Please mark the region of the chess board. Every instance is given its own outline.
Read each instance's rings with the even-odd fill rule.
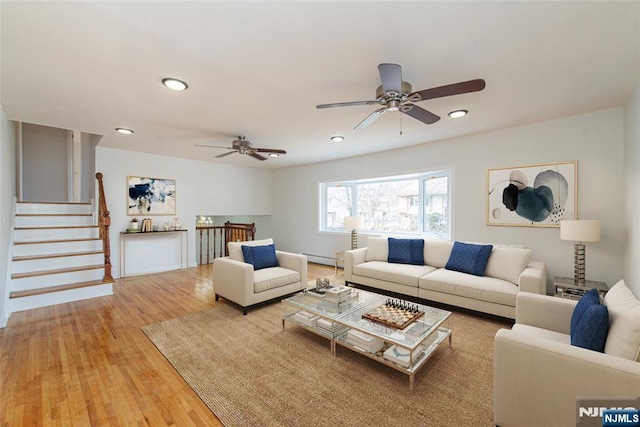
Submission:
[[[363,318],[395,328],[400,329],[404,329],[419,318],[425,314],[424,311],[415,311],[405,308],[397,307],[392,304],[386,303],[362,315]]]

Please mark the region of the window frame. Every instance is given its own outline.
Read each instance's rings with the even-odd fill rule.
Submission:
[[[395,231],[373,230],[363,230],[359,232],[367,234],[405,236],[418,236],[437,239],[450,240],[453,233],[453,168],[441,168],[433,171],[360,179],[320,182],[319,187],[319,216],[318,229],[320,233],[337,234],[344,234],[352,231],[341,227],[328,227],[327,199],[329,188],[334,187],[351,187],[351,215],[358,210],[358,198],[359,186],[365,184],[391,182],[418,179],[418,231]],[[447,177],[447,206],[446,219],[448,226],[447,233],[436,233],[426,230],[427,220],[425,213],[426,209],[425,202],[425,182],[433,178]]]

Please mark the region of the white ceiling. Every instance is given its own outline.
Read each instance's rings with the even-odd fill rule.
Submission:
[[[640,77],[640,2],[498,2],[476,1],[398,2],[329,1],[157,2],[30,2],[1,1],[1,102],[8,119],[104,135],[100,146],[252,167],[280,168],[388,150],[480,132],[623,105]],[[379,80],[377,65],[383,62],[400,63],[404,78],[417,90],[483,77],[487,84],[485,91],[420,102],[420,106],[443,117],[434,125],[426,125],[398,112],[388,112],[365,130],[352,129],[377,106],[363,106],[316,110],[316,104],[374,99]],[[246,135],[255,146],[285,149],[289,154],[262,162],[240,154],[214,159],[226,150],[195,148],[196,144],[228,146],[237,135]],[[168,76],[184,79],[190,86],[186,92],[169,91],[159,81]],[[447,112],[459,108],[469,109],[470,115],[457,121],[447,117]],[[116,126],[136,130],[130,137],[115,133]],[[345,135],[344,143],[330,143],[330,135]]]

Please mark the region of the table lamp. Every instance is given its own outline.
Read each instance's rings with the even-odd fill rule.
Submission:
[[[357,229],[363,227],[363,218],[359,216],[348,216],[344,218],[344,229],[352,229],[351,234],[351,249],[357,249]]]
[[[601,241],[601,224],[599,220],[562,220],[560,223],[560,236],[561,240],[575,241],[574,248],[574,279],[576,283],[585,283],[585,246],[582,242],[591,241]]]

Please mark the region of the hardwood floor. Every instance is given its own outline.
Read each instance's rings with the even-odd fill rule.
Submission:
[[[114,295],[31,310],[12,314],[6,328],[0,330],[0,426],[130,425],[218,426],[222,425],[141,331],[141,327],[209,308],[225,301],[215,302],[212,284],[212,265],[205,265],[197,268],[117,280],[114,286]],[[333,267],[309,263],[308,280],[335,274]]]

